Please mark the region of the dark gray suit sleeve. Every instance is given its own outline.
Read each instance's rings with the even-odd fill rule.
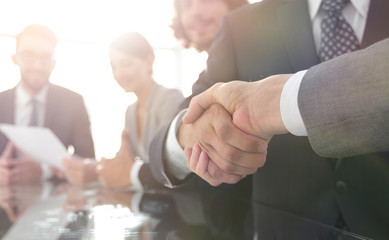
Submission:
[[[301,114],[308,133],[308,138],[315,152],[322,156],[329,157],[342,157],[362,154],[372,152],[381,152],[389,150],[389,38],[377,43],[366,49],[339,57],[311,68],[304,77],[300,87],[298,99]]]

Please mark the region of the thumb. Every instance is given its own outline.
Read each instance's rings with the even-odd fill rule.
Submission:
[[[191,101],[187,112],[182,119],[182,122],[186,124],[190,124],[192,123],[201,116],[201,114],[213,104],[217,102],[214,95],[216,90],[220,85],[221,84],[215,84],[214,86],[197,96],[192,99]]]
[[[127,128],[123,130],[121,136],[122,143],[123,142],[127,142],[129,137],[130,137],[130,133],[128,129]]]
[[[131,151],[130,146],[129,140],[130,134],[129,130],[128,129],[124,129],[122,132],[121,139],[121,145],[118,153],[121,153]]]
[[[3,152],[1,156],[1,159],[13,158],[12,157],[13,152],[16,148],[15,144],[13,142],[9,141],[6,146],[6,147]]]

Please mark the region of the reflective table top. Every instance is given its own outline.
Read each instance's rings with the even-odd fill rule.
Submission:
[[[0,187],[0,238],[5,240],[52,239],[107,239],[111,240],[120,239],[246,239],[372,239],[355,233],[329,226],[303,217],[232,196],[222,189],[207,187],[169,190],[147,191],[142,192],[129,189],[111,190],[102,188],[99,184],[94,184],[84,187],[73,186],[66,183],[47,183],[38,185],[6,187]],[[257,216],[265,216],[266,222],[257,222]]]

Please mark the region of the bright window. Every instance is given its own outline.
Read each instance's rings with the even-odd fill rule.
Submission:
[[[112,39],[127,31],[137,31],[144,35],[155,48],[156,55],[154,77],[157,82],[168,87],[181,89],[186,97],[190,94],[192,85],[205,65],[206,57],[205,53],[200,54],[194,50],[183,49],[174,37],[169,25],[173,14],[173,0],[68,0],[64,1],[56,0],[1,0],[0,8],[0,91],[13,87],[19,80],[19,70],[11,61],[11,56],[14,52],[15,46],[13,36],[20,32],[26,25],[34,23],[47,25],[54,31],[60,40],[57,50],[57,64],[51,76],[51,82],[63,86],[79,93],[83,96],[87,106],[92,125],[92,132],[95,144],[97,158],[114,156],[120,145],[120,137],[124,122],[124,116],[126,107],[135,101],[135,95],[124,93],[114,80],[111,73],[108,56],[108,45]]]

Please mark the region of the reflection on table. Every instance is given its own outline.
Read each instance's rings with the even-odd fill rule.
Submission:
[[[274,209],[230,196],[220,189],[208,187],[185,189],[138,192],[131,189],[109,190],[103,188],[98,184],[81,187],[74,186],[63,183],[46,183],[39,185],[4,187],[0,187],[0,238],[5,240],[28,239],[107,239],[111,240],[120,239],[246,239],[369,239],[362,236],[330,227],[297,215]]]

